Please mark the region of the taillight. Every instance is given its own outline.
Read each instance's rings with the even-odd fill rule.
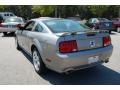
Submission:
[[[103,37],[103,46],[107,46],[111,44],[111,40],[110,36],[106,36],[108,37]]]
[[[76,40],[73,40],[69,41],[64,41],[59,43],[59,52],[62,53],[67,53],[76,52],[77,50],[77,44]]]

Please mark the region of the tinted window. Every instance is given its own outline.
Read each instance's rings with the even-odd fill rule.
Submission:
[[[42,32],[43,30],[42,26],[39,24],[37,24],[34,31],[38,32]]]
[[[25,30],[31,31],[34,26],[35,22],[31,21],[32,22],[28,22],[25,26]]]
[[[55,33],[64,32],[72,32],[81,31],[85,31],[87,28],[84,27],[77,22],[72,20],[59,19],[55,19],[53,20],[49,20],[43,21],[48,27],[51,31]]]
[[[7,16],[7,14],[4,14],[4,16]]]
[[[10,14],[10,16],[13,16],[13,14]]]
[[[4,14],[4,16],[9,16],[9,14]]]

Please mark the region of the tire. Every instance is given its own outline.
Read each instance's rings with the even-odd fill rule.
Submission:
[[[109,30],[109,34],[111,34],[111,30]]]
[[[120,27],[117,27],[117,32],[120,33]]]
[[[21,50],[21,49],[18,42],[17,38],[15,37],[16,48],[17,50]]]
[[[32,55],[33,65],[35,70],[39,75],[46,72],[47,69],[44,63],[43,62],[39,52],[35,47],[32,51]]]
[[[7,32],[3,32],[4,36],[8,35],[7,34]]]
[[[15,35],[15,32],[11,32],[12,35]]]

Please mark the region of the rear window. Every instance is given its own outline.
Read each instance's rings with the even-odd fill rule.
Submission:
[[[9,18],[4,21],[6,22],[22,22],[24,21],[20,18]]]
[[[46,20],[42,22],[45,23],[48,27],[53,33],[67,32],[77,32],[78,31],[79,32],[86,31],[87,28],[88,30],[88,28],[75,21],[71,20],[60,19],[57,19],[53,20]]]

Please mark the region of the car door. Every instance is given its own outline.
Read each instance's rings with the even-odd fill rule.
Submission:
[[[30,49],[29,51],[29,45],[31,44],[32,40],[31,41],[32,37],[33,36],[30,37],[32,31],[34,27],[35,23],[34,21],[29,21],[24,28],[24,30],[22,32],[22,42],[24,50],[29,53]]]

